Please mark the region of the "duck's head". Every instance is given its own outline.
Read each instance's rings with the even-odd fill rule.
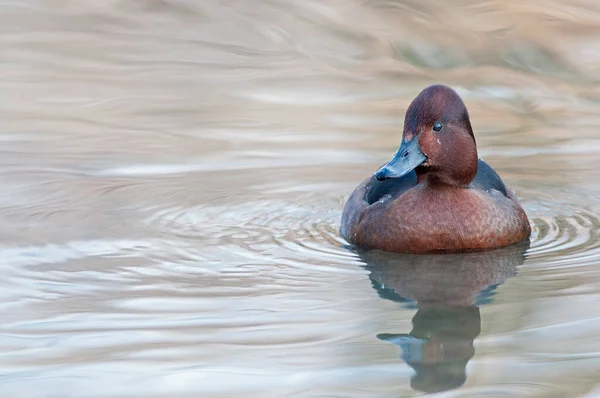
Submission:
[[[415,169],[419,181],[428,181],[461,186],[469,184],[476,175],[478,162],[476,144],[467,110],[462,100],[454,90],[442,85],[434,85],[426,88],[413,100],[406,112],[402,143],[392,160],[377,171],[374,176],[379,180],[401,177]]]

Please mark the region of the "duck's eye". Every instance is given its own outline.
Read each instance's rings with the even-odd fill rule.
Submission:
[[[443,127],[442,123],[440,122],[435,122],[433,126],[433,130],[437,132],[441,131]]]

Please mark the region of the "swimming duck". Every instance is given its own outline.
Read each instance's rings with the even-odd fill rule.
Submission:
[[[478,157],[475,139],[466,107],[459,95],[452,89],[443,85],[434,85],[424,89],[412,102],[406,112],[401,146],[392,159],[359,185],[350,196],[343,211],[340,233],[344,239],[360,248],[409,253],[476,251],[508,246],[528,239],[531,232],[529,221],[516,196],[490,166]]]

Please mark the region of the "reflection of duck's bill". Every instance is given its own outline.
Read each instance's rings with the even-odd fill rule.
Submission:
[[[415,340],[421,340],[414,337],[408,334],[397,334],[381,333],[376,336],[377,338],[381,340],[398,346],[402,346],[405,342]]]
[[[423,349],[428,340],[417,338],[407,334],[387,334],[378,334],[377,338],[383,341],[390,343],[399,347],[402,349],[402,356],[405,362],[409,363],[413,362],[418,363],[422,362],[424,358],[423,353]]]
[[[407,174],[423,163],[427,161],[427,157],[423,154],[419,145],[417,137],[415,137],[408,142],[403,140],[400,147],[392,159],[385,165],[378,170],[375,174],[376,179],[380,181],[393,178],[399,178]]]

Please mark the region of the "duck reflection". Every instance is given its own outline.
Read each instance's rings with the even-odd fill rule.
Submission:
[[[402,255],[373,251],[359,254],[366,263],[366,268],[371,271],[370,280],[381,298],[400,302],[409,307],[416,304],[417,312],[412,320],[412,331],[408,334],[378,334],[378,338],[402,348],[402,359],[416,371],[410,383],[414,389],[430,393],[448,390],[462,386],[466,380],[466,365],[475,353],[473,341],[481,332],[480,306],[492,301],[497,286],[516,274],[518,266],[522,264],[529,244],[525,243],[497,250],[484,252],[437,255]]]

